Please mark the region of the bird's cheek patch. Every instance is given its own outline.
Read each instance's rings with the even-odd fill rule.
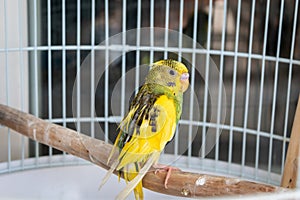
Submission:
[[[175,87],[176,86],[175,82],[169,82],[168,81],[167,86],[171,87]]]

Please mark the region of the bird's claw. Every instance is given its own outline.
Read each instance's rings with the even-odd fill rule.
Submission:
[[[175,170],[176,171],[182,171],[178,168],[165,165],[161,165],[157,166],[158,165],[154,166],[154,168],[158,168],[154,171],[154,174],[156,174],[161,171],[167,171],[167,174],[165,178],[164,185],[167,190],[168,188],[168,181],[171,175],[171,172]]]

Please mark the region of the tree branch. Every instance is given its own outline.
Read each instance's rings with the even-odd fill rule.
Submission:
[[[108,157],[113,146],[100,140],[95,139],[79,133],[73,130],[56,125],[35,117],[34,116],[0,104],[0,124],[4,125],[32,139],[60,150],[84,159],[108,170],[110,165],[106,165]],[[281,188],[269,185],[252,182],[234,178],[230,178],[219,176],[214,176],[203,174],[192,173],[181,171],[173,171],[168,184],[168,190],[164,186],[165,172],[154,174],[152,171],[147,173],[143,180],[143,185],[144,187],[153,191],[176,196],[195,197],[221,196],[226,195],[234,195],[249,194],[280,191]]]
[[[288,146],[288,149],[286,157],[284,170],[281,183],[281,187],[290,188],[294,189],[297,185],[297,181],[299,168],[300,156],[300,122],[300,95],[299,95],[293,124],[290,138],[290,142]]]

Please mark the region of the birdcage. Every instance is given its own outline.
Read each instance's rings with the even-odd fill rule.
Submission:
[[[284,165],[288,159],[299,158],[299,129],[295,126],[300,122],[296,112],[300,88],[300,58],[299,1],[269,1],[243,1],[153,0],[121,0],[61,1],[51,0],[45,1],[1,0],[0,5],[0,103],[6,106],[1,109],[14,108],[65,128],[69,128],[92,138],[112,144],[116,137],[118,125],[127,112],[130,100],[142,84],[151,63],[163,59],[173,59],[184,63],[190,70],[190,87],[184,95],[183,113],[173,139],[166,147],[160,158],[160,162],[178,167],[186,171],[199,172],[210,175],[217,175],[266,184],[276,187],[281,185],[286,170],[295,176],[286,175],[293,184],[297,182],[298,162]],[[25,121],[33,130],[31,139],[17,132],[24,132],[19,126],[0,125],[0,197],[19,198],[52,198],[73,199],[113,197],[126,183],[117,183],[117,178],[113,177],[108,183],[105,190],[97,190],[105,170],[66,152],[38,142],[43,139],[36,135],[39,128],[38,124],[31,125]],[[300,190],[281,193],[266,193],[260,198],[283,198],[300,196]],[[162,194],[146,191],[146,199],[159,198],[172,198]],[[96,159],[92,148],[87,148],[91,160]],[[0,115],[0,123],[4,115],[11,112],[1,110]],[[182,188],[182,195],[188,194],[188,189]],[[12,122],[22,114],[9,118]],[[252,195],[248,196],[233,196],[247,199]],[[52,131],[50,126],[45,132]]]

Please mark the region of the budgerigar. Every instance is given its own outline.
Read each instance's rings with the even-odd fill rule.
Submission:
[[[101,186],[107,181],[113,171],[116,170],[119,172],[119,177],[123,176],[127,183],[126,187],[117,197],[117,199],[125,199],[133,189],[136,199],[143,199],[142,179],[152,165],[156,167],[160,154],[165,146],[173,137],[182,112],[183,93],[186,91],[189,85],[189,75],[188,70],[184,64],[174,60],[167,59],[158,61],[151,65],[151,69],[146,77],[144,85],[139,90],[137,94],[131,103],[129,111],[125,118],[122,121],[119,127],[120,131],[116,139],[111,155],[118,149],[119,153],[118,159],[114,163],[103,180]],[[168,173],[165,182],[166,187],[170,174]]]

